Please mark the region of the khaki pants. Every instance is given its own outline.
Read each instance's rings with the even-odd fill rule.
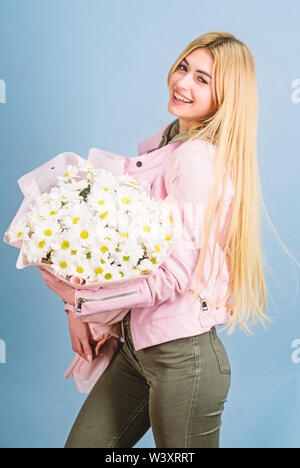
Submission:
[[[151,427],[157,448],[219,448],[221,417],[230,387],[231,369],[226,351],[214,327],[207,333],[171,341],[134,351],[130,329],[130,310],[121,323],[121,329],[125,340],[116,351],[112,360],[88,396],[70,432],[65,448],[132,448]]]

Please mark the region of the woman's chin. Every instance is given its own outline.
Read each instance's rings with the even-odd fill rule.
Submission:
[[[174,104],[170,101],[168,105],[168,111],[172,114],[177,117],[179,116],[178,110]]]

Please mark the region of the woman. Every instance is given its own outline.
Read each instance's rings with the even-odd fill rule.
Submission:
[[[166,448],[219,448],[221,417],[230,387],[231,369],[226,351],[214,327],[221,324],[231,325],[230,332],[238,324],[251,333],[247,324],[259,321],[264,325],[266,303],[259,231],[259,205],[261,194],[256,152],[258,105],[256,77],[253,57],[247,46],[230,34],[217,32],[203,35],[189,44],[172,66],[168,76],[170,96],[168,111],[178,118],[140,145],[139,157],[128,158],[126,170],[140,181],[151,185],[151,194],[158,198],[172,197],[183,216],[184,236],[176,243],[176,249],[155,275],[128,287],[121,286],[113,290],[106,288],[95,291],[75,291],[46,272],[42,272],[47,285],[75,310],[68,313],[73,349],[86,359],[94,359],[87,323],[95,314],[122,307],[130,309],[121,323],[120,330],[124,339],[109,365],[88,396],[74,424],[65,447],[70,448],[112,447],[117,448],[133,447],[151,426],[156,446]]]

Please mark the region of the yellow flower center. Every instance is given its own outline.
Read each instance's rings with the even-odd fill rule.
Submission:
[[[81,238],[83,239],[87,239],[89,235],[87,231],[82,231],[80,235]]]
[[[155,264],[157,263],[156,258],[154,257],[152,257],[151,260],[152,263]]]
[[[95,272],[97,275],[103,273],[103,269],[100,267],[99,267],[95,269]]]
[[[63,176],[65,177],[69,177],[69,175],[71,174],[67,173]]]
[[[48,201],[46,201],[42,204],[50,204],[50,202]]]
[[[145,226],[144,224],[143,229],[145,232],[150,232],[150,227],[146,225]]]
[[[130,257],[131,256],[123,256],[123,260],[125,261],[129,261]]]
[[[77,224],[77,222],[81,219],[78,217],[73,219],[73,224]]]
[[[50,214],[52,216],[58,213],[55,211],[51,211]]]
[[[157,245],[155,245],[155,251],[158,252],[160,251],[160,247]]]
[[[167,218],[172,224],[173,222],[173,220],[171,216],[168,216]]]
[[[61,248],[64,249],[68,249],[70,247],[70,243],[67,241],[63,241],[61,245]]]
[[[45,236],[51,236],[52,232],[51,230],[45,230],[44,233]]]
[[[23,232],[21,230],[18,234],[18,238],[21,238],[19,237],[23,236]]]
[[[108,273],[103,277],[107,280],[108,280],[112,279],[112,275],[109,273]]]
[[[104,205],[105,203],[105,201],[103,200],[101,200],[97,203],[100,205]]]
[[[149,270],[144,270],[140,273],[145,274],[149,272]]]
[[[60,267],[63,269],[67,268],[68,264],[67,266],[67,262],[64,261],[60,263]]]
[[[124,273],[121,271],[119,271],[119,274],[123,277],[124,277]]]
[[[71,250],[71,255],[76,255],[77,251],[78,250]]]
[[[43,248],[46,244],[47,243],[43,240],[44,241],[40,241],[38,244],[38,247],[41,248]]]
[[[130,202],[130,199],[127,197],[123,197],[122,199],[122,203],[127,204],[131,203]]]
[[[108,191],[108,188],[104,187],[103,188],[104,191]]]
[[[123,238],[128,238],[129,237],[128,233],[122,233],[121,236]]]
[[[108,213],[109,212],[105,212],[101,214],[100,217],[101,218],[103,219],[107,217]]]
[[[103,246],[99,249],[104,253],[108,251],[108,247],[107,246]]]
[[[77,267],[77,272],[79,273],[83,273],[84,269],[81,267]]]
[[[167,241],[171,240],[172,236],[168,234],[165,235],[165,240]]]
[[[130,181],[131,184],[136,186],[136,183],[134,181]]]

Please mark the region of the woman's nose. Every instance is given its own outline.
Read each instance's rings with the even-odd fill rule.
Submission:
[[[177,83],[177,86],[179,89],[186,90],[190,89],[192,84],[192,79],[193,79],[191,74],[186,74],[185,76],[180,79]]]

